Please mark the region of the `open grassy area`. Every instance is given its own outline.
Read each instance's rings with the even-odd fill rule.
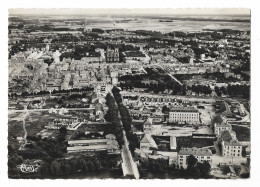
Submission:
[[[30,112],[26,120],[26,127],[28,134],[28,136],[34,136],[44,128],[44,126],[48,125],[49,121],[55,118],[55,115],[51,114],[47,113],[49,112],[43,111],[45,112]]]
[[[20,137],[24,136],[23,125],[23,121],[11,120],[9,120],[8,123],[8,136],[11,137]]]

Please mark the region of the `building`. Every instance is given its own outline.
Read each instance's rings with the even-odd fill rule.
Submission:
[[[106,62],[109,63],[118,63],[119,61],[119,49],[117,48],[116,47],[113,51],[111,48],[107,48],[106,55]]]
[[[148,134],[145,134],[140,143],[140,149],[136,149],[135,152],[136,153],[142,157],[146,158],[155,159],[165,159],[169,161],[169,165],[175,164],[176,166],[177,160],[177,154],[176,147],[177,149],[176,139],[175,137],[167,136],[152,136]]]
[[[171,109],[169,113],[169,122],[185,122],[191,124],[196,124],[200,123],[199,112],[198,110],[193,107],[175,107]]]
[[[214,126],[214,134],[217,134],[215,135],[220,136],[223,132],[227,130],[227,131],[231,131],[232,130],[232,126],[228,123],[221,122],[223,123],[215,123]]]
[[[242,157],[242,146],[240,142],[236,139],[236,135],[234,131],[224,131],[221,135],[220,139],[221,138],[222,156],[225,157]]]
[[[110,154],[120,154],[120,149],[119,151],[118,143],[116,140],[115,136],[113,134],[109,134],[103,139],[98,139],[80,140],[69,140],[68,143],[67,151],[68,153],[79,152],[95,152],[106,151]]]
[[[193,155],[198,161],[199,162],[208,161],[210,165],[211,163],[212,165],[212,153],[210,149],[204,148],[198,148],[195,147],[191,148],[181,148],[179,152],[178,153],[177,163],[180,168],[182,166],[185,170],[188,166],[187,159],[190,155]]]
[[[147,118],[147,119],[143,125],[143,131],[146,133],[148,133],[152,131],[152,121],[154,121],[150,118]]]
[[[177,141],[175,136],[171,136],[170,139],[170,149],[173,150],[177,150]]]
[[[140,145],[140,149],[146,149],[150,150],[148,149],[152,148],[158,149],[158,147],[156,143],[152,137],[151,135],[147,134],[146,133],[142,139],[141,138]]]
[[[95,106],[95,117],[96,121],[104,121],[104,111],[103,107],[101,103],[97,103]]]
[[[139,100],[145,105],[151,105],[156,106],[160,105],[165,106],[163,105],[174,106],[180,106],[182,104],[181,101],[178,100],[174,98],[170,97],[161,96],[157,96],[153,95],[153,96],[148,95],[146,96],[147,95],[143,95],[139,97]]]

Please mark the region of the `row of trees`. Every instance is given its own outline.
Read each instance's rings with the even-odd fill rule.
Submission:
[[[64,175],[81,171],[86,172],[92,172],[96,171],[100,169],[102,165],[100,160],[96,158],[94,159],[91,157],[85,157],[87,158],[81,157],[76,158],[78,157],[68,160],[64,159],[60,160],[53,160],[48,168],[48,165],[44,165],[45,169],[44,167],[44,171],[48,171],[49,170],[52,175]],[[43,169],[43,168],[41,169],[42,171]],[[44,173],[47,174],[49,173]]]
[[[184,95],[186,94],[186,87],[178,84],[174,84],[170,82],[159,82],[158,84],[156,83],[142,83],[142,82],[137,80],[130,83],[126,82],[120,82],[120,87],[124,90],[131,90],[134,88],[147,88],[148,91],[151,91],[157,94],[161,92],[165,92],[167,90],[172,91],[172,94],[175,95],[179,94]]]
[[[247,99],[251,98],[250,97],[250,86],[248,85],[229,85],[226,87],[219,87],[215,86],[215,91],[218,96],[221,96],[222,94],[231,96],[232,97],[241,97]]]
[[[111,125],[108,131],[110,132],[111,130],[111,133],[116,135],[116,138],[118,142],[119,148],[122,148],[123,143],[124,145],[123,134],[123,127],[121,125],[120,120],[118,114],[118,109],[115,103],[115,99],[113,97],[109,92],[106,96],[106,105],[108,106],[108,110],[106,114],[105,115],[105,120],[111,123]]]
[[[207,95],[212,93],[212,91],[210,87],[205,85],[193,85],[190,87],[191,86],[187,86],[187,89],[193,91],[191,92],[195,92],[197,94],[202,93]]]
[[[120,92],[120,91],[117,87],[113,87],[112,92],[117,103],[118,104],[118,108],[120,113],[121,119],[124,129],[126,133],[127,138],[129,142],[129,148],[132,153],[134,153],[135,147],[136,149],[139,145],[139,142],[137,137],[136,134],[133,134],[132,129],[132,119],[128,110],[123,104],[122,102],[122,98]]]
[[[161,173],[165,172],[169,170],[169,161],[165,159],[161,158],[157,159],[151,159],[145,160],[141,159],[140,162],[142,166],[150,171],[157,173]]]
[[[37,172],[29,174],[25,174],[21,172],[19,168],[17,168],[17,166],[22,164],[23,163],[30,165],[32,163],[28,160],[23,160],[22,157],[18,156],[11,156],[13,157],[9,158],[8,165],[8,169],[9,177],[14,178],[47,178],[53,176],[57,176],[66,175],[78,172],[94,172],[102,168],[102,164],[99,158],[95,157],[86,157],[82,156],[78,157],[74,157],[74,158],[69,160],[67,159],[45,159],[39,163],[38,164],[38,168]]]
[[[242,96],[244,98],[249,99],[250,95],[250,86],[248,85],[228,85],[227,90],[228,95],[233,96]]]

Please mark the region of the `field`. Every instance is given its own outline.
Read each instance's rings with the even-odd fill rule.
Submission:
[[[28,135],[29,136],[34,136],[43,129],[45,125],[48,125],[48,123],[53,117],[49,114],[46,112],[30,112],[26,120],[26,127]]]
[[[8,123],[8,133],[9,137],[20,137],[24,136],[23,126],[23,122],[21,118],[23,114],[24,113],[17,113],[13,114],[9,114],[8,117],[9,118]]]

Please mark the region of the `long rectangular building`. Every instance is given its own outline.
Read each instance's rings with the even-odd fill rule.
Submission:
[[[200,123],[199,112],[198,110],[193,107],[175,107],[171,109],[169,113],[169,122],[185,122],[191,124],[196,124]]]
[[[120,150],[118,144],[118,143],[114,135],[110,134],[105,136],[107,137],[106,138],[100,139],[79,140],[69,140],[68,142],[67,151],[68,153],[79,152],[92,152],[107,151],[108,154],[120,154]]]

